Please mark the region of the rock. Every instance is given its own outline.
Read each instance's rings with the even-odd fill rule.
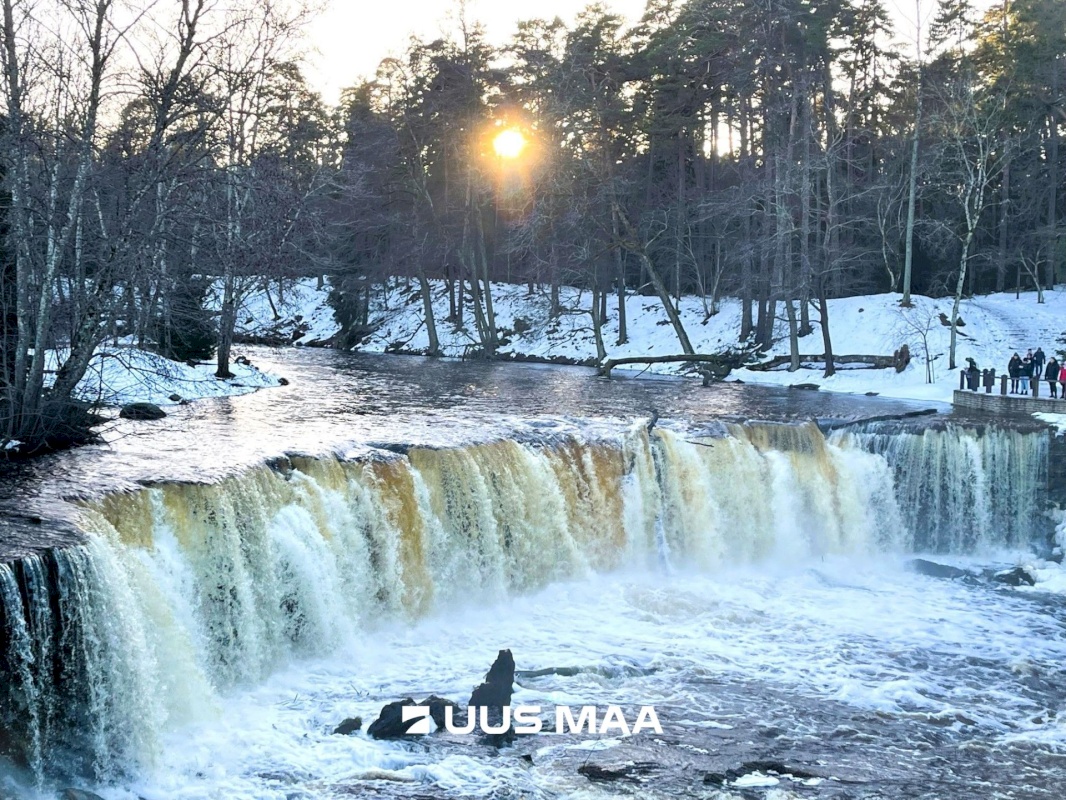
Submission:
[[[578,768],[578,773],[595,782],[611,782],[618,781],[639,782],[637,776],[646,775],[655,770],[658,765],[653,762],[637,762],[625,764],[614,769],[599,766],[592,764],[585,764]]]
[[[172,402],[179,403],[182,401],[182,397],[176,393],[170,395],[168,399]]]
[[[362,729],[362,717],[355,717],[344,720],[333,732],[334,735],[351,735]]]
[[[501,650],[486,676],[484,682],[474,689],[468,705],[472,707],[486,707],[498,709],[510,705],[513,689],[515,670],[515,663],[511,650]]]
[[[414,724],[417,720],[402,721],[402,708],[417,705],[413,699],[406,698],[403,700],[391,703],[383,707],[377,720],[372,723],[367,730],[368,735],[376,739],[394,739],[406,737],[408,728]]]
[[[526,670],[516,671],[517,676],[525,679],[542,677],[547,676],[573,677],[584,671],[579,667],[551,667],[534,670]]]
[[[126,419],[143,421],[148,420],[158,420],[166,417],[168,415],[158,406],[150,403],[142,402],[138,402],[124,405],[120,412],[120,417]]]
[[[797,390],[818,391],[820,390],[820,386],[817,384],[809,383],[793,384],[789,388]]]
[[[531,330],[532,326],[530,322],[525,319],[517,316],[514,320],[513,327],[514,332],[519,335]]]
[[[234,360],[235,363],[240,365],[247,366],[251,366],[251,362],[247,357],[243,356],[237,356]]]
[[[66,788],[60,795],[60,800],[104,800],[98,795],[87,791],[70,788]]]
[[[290,381],[287,379],[283,377],[282,377],[278,379],[278,384],[281,386],[286,386],[290,385]]]
[[[970,575],[967,571],[950,566],[941,564],[923,559],[913,559],[906,564],[908,569],[923,575],[940,578],[951,579],[966,577]]]
[[[461,706],[457,703],[448,699],[433,695],[424,700],[421,705],[430,707],[430,715],[436,726],[438,731],[444,729],[445,725],[445,712],[446,708],[450,707],[454,709],[453,716],[453,720],[457,723],[461,724],[460,717],[462,710]]]
[[[901,373],[907,369],[911,361],[911,356],[908,344],[903,344],[898,350],[894,351],[893,357],[894,361],[894,368],[897,373]]]
[[[996,573],[991,577],[994,581],[1015,587],[1023,585],[1036,586],[1036,579],[1026,570],[1022,567],[1015,567],[1017,568]]]

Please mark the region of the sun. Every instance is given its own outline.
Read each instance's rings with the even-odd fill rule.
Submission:
[[[527,145],[527,141],[524,135],[519,131],[515,129],[505,129],[495,136],[493,143],[493,147],[496,153],[500,158],[509,159],[514,159],[521,155]]]

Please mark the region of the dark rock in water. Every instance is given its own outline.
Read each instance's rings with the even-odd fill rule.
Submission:
[[[140,402],[124,405],[119,413],[121,418],[133,420],[157,420],[168,416],[159,406],[150,403]]]
[[[486,707],[498,709],[510,705],[512,695],[515,672],[515,663],[511,650],[501,650],[486,676],[484,682],[474,689],[468,705],[472,707]]]
[[[739,769],[726,771],[728,776],[735,779],[754,772],[760,772],[765,774],[790,775],[798,779],[805,780],[821,778],[826,779],[825,775],[814,773],[804,769],[791,766],[778,762],[766,760],[744,762]]]
[[[278,384],[281,386],[286,386],[290,385],[290,381],[287,379],[283,377],[282,377],[278,379]]]
[[[503,708],[509,706],[513,692],[513,685],[515,673],[515,663],[511,650],[501,650],[487,674],[483,683],[476,687],[471,696],[469,703],[468,713],[473,714],[478,713],[481,708],[487,708],[487,720],[492,727],[502,725]],[[514,742],[516,736],[512,724],[502,733],[486,734],[480,738],[483,743],[499,748]]]
[[[402,738],[407,735],[408,728],[415,724],[418,720],[403,721],[402,716],[404,708],[418,705],[412,698],[406,698],[403,700],[391,703],[383,707],[378,719],[373,722],[367,730],[367,734],[376,739],[391,739]]]
[[[906,564],[909,570],[924,575],[940,578],[951,579],[966,577],[971,575],[967,571],[954,567],[937,563],[923,559],[913,559]]]
[[[443,730],[445,726],[445,718],[446,708],[450,707],[454,709],[453,714],[453,721],[458,724],[462,724],[461,720],[462,710],[458,703],[435,695],[432,695],[424,700],[420,705],[429,707],[430,711],[430,715],[436,726],[437,730]]]
[[[513,744],[518,736],[511,721],[506,729],[499,733],[483,733],[479,738],[480,743],[499,749]],[[493,708],[486,709],[484,718],[480,708],[471,707],[467,712],[471,714],[477,713],[479,725],[485,722],[494,729],[499,729],[503,723],[503,709]]]
[[[798,384],[790,385],[789,388],[797,390],[817,391],[821,390],[819,384],[807,383]]]
[[[612,782],[616,781],[639,782],[637,776],[646,775],[655,770],[658,765],[652,762],[638,762],[623,765],[613,769],[590,764],[585,764],[578,768],[578,773],[595,782]]]
[[[170,395],[168,399],[173,402],[177,403],[181,401],[182,397],[175,393]]]
[[[104,800],[98,795],[87,791],[70,788],[64,790],[60,795],[60,800]]]
[[[362,729],[362,717],[355,717],[344,720],[333,732],[334,735],[350,735]]]
[[[1014,569],[996,573],[991,577],[994,581],[1015,587],[1023,585],[1036,586],[1036,579],[1022,567],[1016,567]]]
[[[578,667],[552,667],[535,670],[526,670],[516,671],[516,676],[525,679],[537,678],[552,675],[563,677],[574,677],[582,672],[582,668]]]

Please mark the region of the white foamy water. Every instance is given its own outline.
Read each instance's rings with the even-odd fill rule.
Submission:
[[[464,702],[499,648],[513,648],[521,669],[579,667],[577,676],[529,679],[516,703],[660,705],[668,734],[699,757],[746,740],[765,727],[813,746],[849,727],[880,751],[866,758],[872,766],[927,729],[947,732],[923,745],[1049,739],[1049,721],[1060,700],[1061,631],[1052,607],[1026,595],[911,575],[899,567],[904,554],[927,545],[958,553],[1020,543],[1021,523],[995,539],[998,506],[973,506],[1008,475],[1015,495],[998,503],[1031,511],[1040,500],[1046,448],[1039,436],[943,430],[896,443],[863,433],[824,437],[815,425],[748,424],[725,427],[717,438],[694,438],[678,429],[553,436],[538,444],[501,441],[444,449],[416,448],[359,461],[296,456],[210,485],[166,484],[85,504],[88,546],[29,559],[0,575],[1,612],[17,621],[7,639],[7,715],[40,783],[68,770],[93,776],[109,798],[328,798],[364,790],[395,797],[420,787],[451,795],[555,797],[589,788],[566,760],[571,741],[544,736],[530,762],[470,744],[429,740],[390,744],[329,734],[342,719],[358,715],[368,724],[387,701],[436,693]],[[968,487],[930,494],[921,468]],[[707,742],[706,731],[733,732],[732,739]]]
[[[435,616],[412,626],[387,626],[350,644],[336,657],[292,664],[256,688],[226,693],[209,719],[164,737],[159,765],[126,791],[110,790],[108,798],[242,798],[335,797],[343,787],[375,788],[401,782],[485,797],[508,785],[541,796],[586,789],[586,779],[551,769],[557,739],[547,734],[537,739],[538,767],[531,769],[515,755],[476,745],[446,752],[421,742],[379,743],[364,735],[334,736],[329,732],[346,717],[361,716],[368,724],[385,703],[409,695],[418,699],[435,691],[463,703],[499,648],[512,647],[520,669],[583,667],[579,675],[524,680],[513,702],[537,705],[655,704],[668,733],[707,725],[732,730],[744,738],[763,720],[735,702],[771,686],[816,704],[823,699],[882,713],[886,721],[923,715],[936,720],[967,719],[968,738],[1051,737],[1057,728],[1030,721],[1048,712],[1019,682],[1029,671],[1060,675],[1066,648],[1060,624],[1024,598],[996,595],[991,590],[910,574],[893,565],[861,559],[816,560],[772,573],[739,569],[713,575],[617,575],[564,584],[492,608]],[[727,688],[708,692],[702,681],[710,677]],[[811,720],[793,719],[797,735]]]

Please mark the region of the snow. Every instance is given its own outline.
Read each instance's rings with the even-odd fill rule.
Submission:
[[[212,362],[192,366],[186,363],[171,361],[157,354],[134,347],[110,346],[100,349],[93,357],[85,374],[74,393],[80,399],[105,405],[119,406],[135,402],[147,402],[159,405],[169,405],[185,400],[246,394],[260,388],[279,385],[279,379],[250,365],[233,362],[230,366],[233,378],[221,380],[214,376],[216,365]],[[179,396],[179,401],[172,400],[170,396]]]
[[[829,300],[830,331],[835,355],[890,355],[906,343],[913,357],[907,370],[838,368],[838,374],[824,379],[821,364],[791,372],[736,369],[727,380],[778,385],[816,384],[824,390],[949,403],[959,381],[958,370],[948,370],[950,329],[939,321],[951,314],[953,299],[912,295],[913,308],[900,308],[901,295],[887,293]],[[1042,305],[1034,292],[981,295],[961,302],[956,363],[959,370],[973,357],[979,367],[1004,372],[1011,354],[1041,347],[1049,356],[1066,348],[1061,337],[1066,326],[1066,286],[1047,292]],[[559,290],[563,314],[552,320],[547,287],[535,286],[532,295],[525,284],[493,284],[492,291],[497,327],[512,332],[519,318],[529,325],[528,331],[504,336],[498,354],[592,362],[596,354],[590,309],[591,292],[567,286]],[[418,284],[395,280],[373,294],[371,320],[377,329],[358,349],[365,352],[425,352],[429,344]],[[617,296],[610,295],[603,338],[608,358],[680,354],[681,348],[658,297],[635,295],[627,297],[628,342],[618,345]],[[722,300],[717,314],[708,316],[702,297],[686,296],[681,299],[679,314],[696,353],[716,353],[739,348],[741,302],[730,297]],[[287,292],[285,319],[307,321],[311,328],[296,343],[327,340],[339,330],[327,302],[328,291],[309,278]],[[434,312],[443,356],[460,358],[479,347],[473,316],[468,306],[464,329],[446,321],[449,300],[443,281],[432,281]],[[278,325],[264,295],[249,296],[240,316],[246,332],[264,331]],[[800,339],[799,348],[803,355],[825,354],[818,311],[811,309],[812,334]],[[783,307],[779,306],[771,357],[789,355],[789,345]],[[646,369],[675,375],[686,370],[682,364],[659,364]],[[934,381],[925,381],[927,359]]]
[[[236,315],[236,332],[238,336],[251,336],[274,342],[307,345],[327,343],[340,330],[328,301],[330,288],[328,284],[320,289],[316,278],[284,282],[284,291],[280,291],[277,282],[267,281],[257,290],[244,294],[239,303]],[[216,284],[209,296],[207,306],[216,312],[221,306],[221,286]]]

